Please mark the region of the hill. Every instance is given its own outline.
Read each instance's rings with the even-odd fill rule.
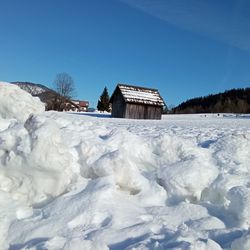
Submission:
[[[12,82],[12,84],[18,85],[20,88],[26,91],[32,95],[33,96],[38,96],[45,92],[49,91],[50,92],[54,92],[53,90],[41,84],[39,84],[28,82],[20,82],[16,81],[18,82]]]
[[[250,88],[242,88],[238,89],[232,89],[218,94],[210,95],[203,97],[194,98],[186,101],[182,103],[173,109],[173,113],[179,114],[202,113],[250,113]]]
[[[58,94],[53,90],[45,86],[45,85],[28,82],[23,82],[17,81],[11,83],[19,86],[19,87],[32,95],[32,96],[39,97],[40,100],[46,104],[46,110],[57,110],[57,107],[55,107],[55,103],[57,103]]]

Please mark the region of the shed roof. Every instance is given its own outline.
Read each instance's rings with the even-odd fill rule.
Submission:
[[[165,105],[164,101],[160,95],[157,89],[148,88],[130,85],[124,84],[118,84],[115,90],[110,99],[111,104],[112,102],[114,97],[113,97],[117,90],[118,89],[120,90],[125,102],[130,103],[146,104],[150,105],[163,106]]]

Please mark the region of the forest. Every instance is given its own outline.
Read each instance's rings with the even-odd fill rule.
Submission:
[[[250,88],[240,88],[238,89],[232,89],[221,93],[210,95],[203,97],[199,97],[187,100],[176,107],[172,109],[172,113],[177,114],[181,114],[204,113],[250,113]]]

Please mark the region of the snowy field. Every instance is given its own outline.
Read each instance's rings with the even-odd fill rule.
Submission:
[[[227,249],[242,250],[250,248],[250,116],[220,115],[165,115],[161,121],[114,119],[110,118],[108,114],[86,113],[72,114],[68,113],[46,112],[42,103],[14,85],[0,83],[0,244],[0,249],[20,250],[25,249],[51,250],[64,249],[76,250],[161,249],[208,249],[212,250]]]

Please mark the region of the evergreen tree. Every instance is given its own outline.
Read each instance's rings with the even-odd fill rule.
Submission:
[[[109,96],[108,92],[107,87],[105,87],[98,101],[97,108],[100,111],[105,111],[110,112]]]

